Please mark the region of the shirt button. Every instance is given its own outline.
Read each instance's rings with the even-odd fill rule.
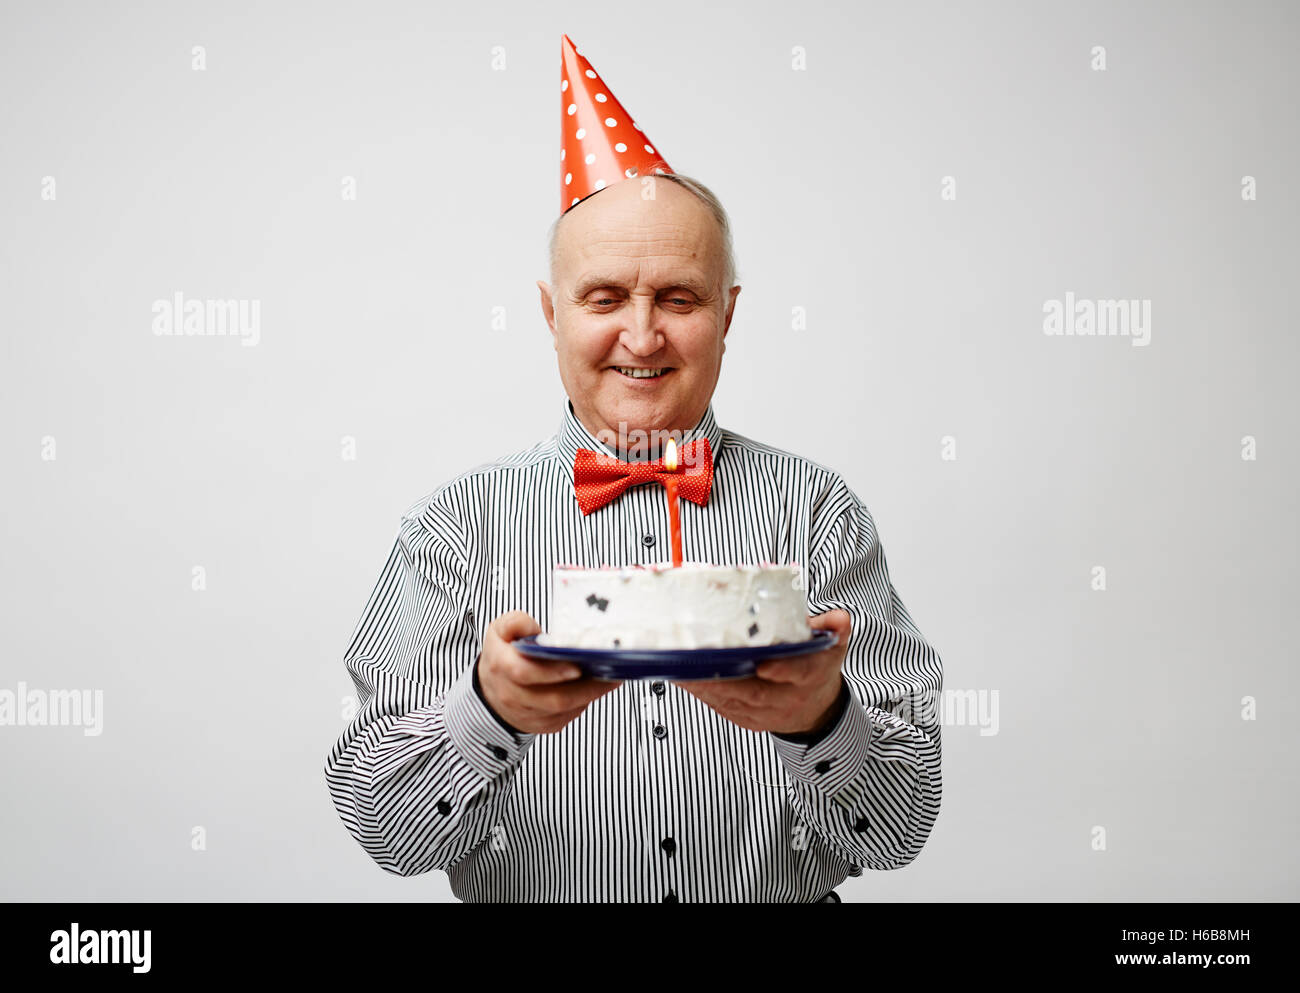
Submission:
[[[664,897],[662,902],[667,903],[677,903],[678,899],[674,891],[670,890]]]
[[[869,828],[868,820],[864,817],[859,817],[854,824],[854,830],[857,832],[866,832]]]
[[[675,853],[676,846],[673,838],[669,837],[662,840],[660,844],[661,849],[665,852],[667,856],[672,857]]]
[[[820,774],[825,774],[831,769],[831,762],[828,760],[821,760],[814,767],[816,772]]]
[[[655,695],[662,697],[665,693],[666,689],[665,683],[661,681],[655,681],[651,683],[651,688]]]
[[[662,724],[656,723],[653,729],[654,738],[662,740],[667,737],[667,728]]]
[[[500,746],[492,746],[492,752],[498,760],[504,760],[508,757],[508,753],[506,749]]]
[[[650,533],[647,533],[642,536],[642,544],[647,547],[652,547],[655,543],[656,539],[654,535]]]
[[[451,812],[451,806],[446,800],[440,800],[437,805],[437,809],[440,814],[445,816]]]

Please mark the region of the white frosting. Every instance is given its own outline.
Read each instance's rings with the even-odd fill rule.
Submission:
[[[800,568],[792,565],[721,566],[687,562],[677,568],[670,565],[597,569],[557,566],[553,572],[549,631],[537,637],[538,644],[586,648],[672,648],[732,647],[806,641],[813,635],[807,623],[807,609]]]

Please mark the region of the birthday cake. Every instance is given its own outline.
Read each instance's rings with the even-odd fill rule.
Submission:
[[[562,564],[553,570],[549,631],[537,637],[538,644],[583,648],[626,649],[686,649],[755,646],[807,641],[813,635],[807,623],[806,599],[798,565],[718,566],[689,562],[676,567],[667,564],[590,569]]]

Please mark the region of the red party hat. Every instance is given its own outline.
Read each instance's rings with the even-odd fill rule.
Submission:
[[[561,214],[585,197],[616,182],[654,172],[665,174],[674,172],[659,155],[653,143],[638,126],[566,34],[562,36],[561,131]]]

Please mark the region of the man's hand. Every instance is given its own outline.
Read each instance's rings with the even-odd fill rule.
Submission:
[[[842,664],[846,655],[851,627],[851,616],[841,608],[808,618],[810,628],[834,630],[839,636],[835,645],[816,654],[759,663],[755,676],[737,680],[717,680],[674,683],[734,723],[749,730],[791,734],[813,733],[822,730],[832,714],[840,693]]]
[[[529,733],[552,733],[560,730],[580,715],[592,701],[622,684],[581,677],[581,671],[570,663],[529,659],[520,654],[510,643],[514,639],[541,633],[537,622],[523,610],[514,610],[498,616],[489,626],[478,662],[479,681],[485,700],[494,712],[519,731]]]

